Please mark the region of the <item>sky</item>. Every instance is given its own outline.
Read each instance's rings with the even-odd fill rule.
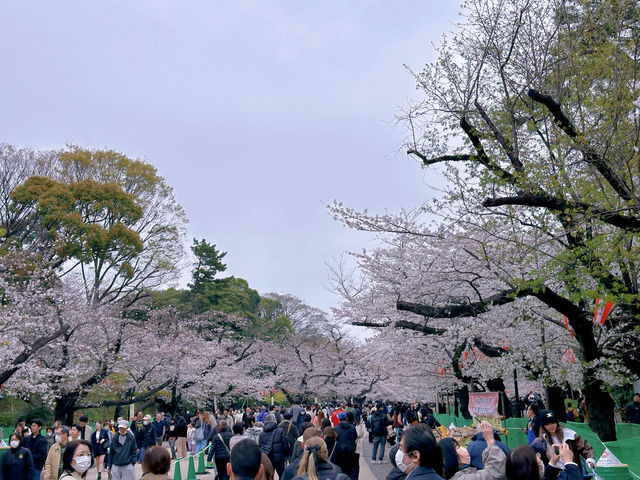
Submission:
[[[405,64],[417,71],[436,56],[433,46],[457,21],[458,2],[426,0],[272,1],[244,0],[221,1],[173,0],[85,1],[25,1],[0,3],[0,51],[3,69],[0,78],[0,142],[40,149],[58,149],[69,143],[91,148],[110,148],[153,164],[171,186],[189,218],[188,241],[204,238],[226,252],[227,274],[244,278],[259,292],[291,293],[327,311],[340,300],[327,289],[328,266],[344,252],[376,246],[372,234],[350,231],[330,218],[325,207],[334,200],[375,213],[416,206],[430,198],[430,174],[400,151],[405,129],[393,121],[410,100],[421,97]]]

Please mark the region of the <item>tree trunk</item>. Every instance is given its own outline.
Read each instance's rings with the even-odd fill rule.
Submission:
[[[508,398],[506,394],[505,389],[504,380],[501,378],[495,378],[497,379],[492,379],[487,382],[487,387],[490,392],[499,392],[498,413],[505,418],[511,418],[511,406]]]
[[[593,380],[594,374],[590,375],[586,371],[585,376],[589,375],[590,381],[585,378],[585,385],[583,389],[589,416],[589,426],[599,437],[604,442],[613,441],[617,440],[616,436],[614,412],[615,404],[611,396],[604,388],[604,386],[600,380]]]
[[[74,422],[74,415],[76,410],[75,406],[78,398],[78,394],[70,394],[72,395],[67,395],[57,398],[54,409],[54,416],[55,420],[59,420],[63,422],[63,424],[67,426],[71,426]]]
[[[472,418],[468,408],[469,404],[469,389],[467,385],[464,386],[457,390],[456,398],[459,398],[460,404],[460,414],[463,418],[468,419]],[[456,415],[458,415],[458,410],[456,407]]]

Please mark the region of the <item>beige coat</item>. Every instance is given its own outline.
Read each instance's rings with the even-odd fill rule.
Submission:
[[[48,452],[46,460],[43,467],[42,471],[41,480],[58,480],[58,474],[61,461],[61,451],[59,443],[53,443]]]

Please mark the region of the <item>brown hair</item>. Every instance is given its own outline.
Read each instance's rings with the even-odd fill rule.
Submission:
[[[540,428],[539,435],[537,436],[542,436],[543,432],[547,434],[547,438],[545,439],[548,444],[551,445],[553,444],[552,435],[547,431],[546,426],[547,425],[541,425]],[[557,426],[556,429],[554,436],[561,440],[562,440],[564,436],[563,427],[559,424],[561,423],[556,423]]]
[[[274,469],[273,465],[268,456],[264,452],[261,455],[261,462],[263,469],[262,480],[274,480]]]
[[[306,475],[309,480],[318,480],[316,459],[318,463],[329,463],[327,447],[323,439],[316,437],[312,437],[305,443],[305,447],[303,455],[301,459],[297,475],[302,476]]]
[[[166,474],[169,472],[171,459],[168,450],[159,446],[153,446],[145,451],[142,462],[142,469],[144,473],[159,474]]]
[[[322,422],[325,418],[325,415],[323,411],[321,410],[320,410],[317,416],[315,424],[316,424],[317,428],[320,428],[322,424]]]
[[[325,438],[337,438],[337,434],[334,429],[333,427],[329,426],[327,427],[325,427],[323,431],[323,434]]]

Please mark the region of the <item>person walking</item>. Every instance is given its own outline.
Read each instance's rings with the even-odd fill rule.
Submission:
[[[9,438],[9,443],[10,447],[0,459],[0,480],[32,480],[34,477],[34,464],[30,450],[22,446],[22,434],[14,431]]]
[[[186,422],[184,417],[179,417],[176,426],[176,434],[177,456],[180,459],[187,457],[187,437],[188,431]]]
[[[109,437],[107,430],[103,429],[101,424],[98,420],[95,424],[95,431],[91,437],[91,447],[97,471],[97,480],[101,480],[101,475],[104,465],[105,456],[108,452],[110,446]]]
[[[58,426],[55,431],[55,442],[49,449],[42,472],[41,479],[44,480],[58,480],[58,479],[62,472],[62,457],[67,445],[69,442],[69,428],[65,426]]]
[[[176,446],[177,436],[175,420],[174,418],[171,418],[168,426],[166,429],[166,436],[171,452],[171,460],[176,459]]]
[[[129,429],[129,423],[125,420],[118,420],[118,432],[115,436],[111,444],[111,449],[108,458],[108,466],[107,472],[112,478],[112,480],[134,480],[134,466],[138,458],[137,451],[137,443],[133,434]]]
[[[70,442],[65,451],[63,457],[62,474],[59,480],[82,480],[86,478],[88,469],[93,465],[93,459],[91,453],[91,443],[87,440],[80,439],[76,441]]]
[[[229,430],[225,420],[219,420],[212,438],[212,454],[218,474],[218,480],[228,480],[227,463],[229,462],[231,449],[230,442],[233,435]]]
[[[390,423],[388,417],[383,411],[383,405],[378,405],[378,407],[370,416],[368,422],[368,428],[373,437],[372,463],[383,463],[387,432],[387,427]],[[378,455],[378,459],[376,461],[376,455]]]
[[[259,437],[259,444],[261,451],[268,456],[280,478],[282,476],[285,466],[285,461],[289,452],[289,447],[286,435],[282,429],[277,426],[275,416],[276,415],[270,414],[265,417],[265,427]]]
[[[41,474],[48,452],[48,440],[41,433],[43,423],[41,419],[36,418],[31,421],[31,434],[24,438],[22,446],[28,449],[31,453],[34,465],[33,475],[32,480],[40,480]]]
[[[353,480],[357,480],[358,476],[358,462],[355,457],[357,456],[356,451],[357,433],[353,424],[348,421],[348,414],[343,411],[338,414],[339,423],[334,429],[336,433],[335,453],[330,457],[334,463],[341,468],[342,472],[349,476]]]

